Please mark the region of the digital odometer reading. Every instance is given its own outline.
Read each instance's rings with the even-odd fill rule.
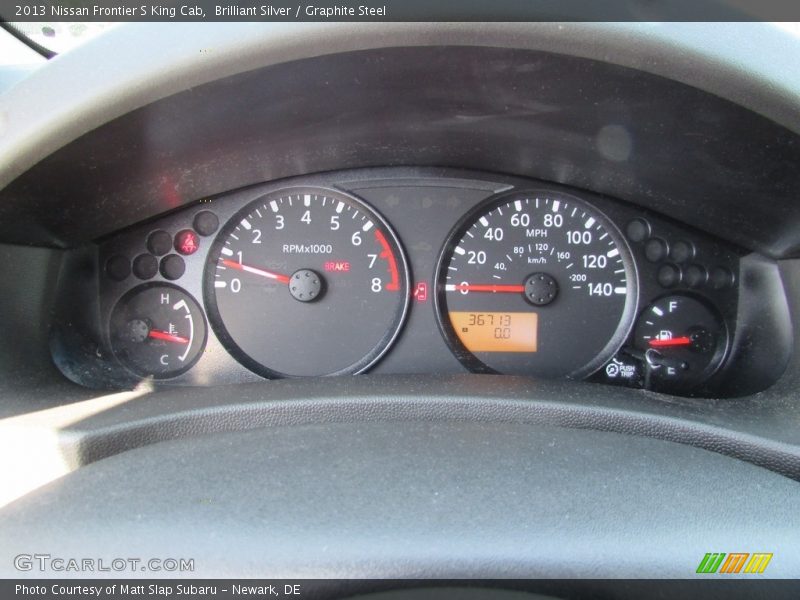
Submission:
[[[561,192],[534,192],[509,194],[478,207],[455,228],[440,259],[436,299],[440,325],[459,359],[474,370],[556,377],[583,377],[599,367],[618,349],[633,321],[637,292],[635,272],[627,245],[611,223],[597,210],[577,198]],[[510,324],[502,327],[503,318]]]
[[[532,312],[502,313],[483,313],[452,311],[448,313],[453,327],[468,350],[472,352],[537,352],[537,314]]]
[[[397,334],[409,302],[407,265],[396,237],[382,218],[360,200],[338,191],[318,188],[293,188],[269,194],[245,207],[224,226],[211,250],[205,276],[205,295],[211,323],[222,343],[243,365],[265,376],[311,376],[361,372],[382,356]]]

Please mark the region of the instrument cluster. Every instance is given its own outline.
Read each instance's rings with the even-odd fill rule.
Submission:
[[[466,371],[594,381],[687,396],[720,395],[731,355],[741,355],[748,341],[737,337],[740,294],[740,262],[747,252],[665,217],[620,201],[548,183],[462,171],[403,168],[341,172],[270,183],[200,200],[104,239],[83,252],[82,277],[65,278],[61,293],[84,299],[63,310],[51,344],[55,362],[74,382],[93,387],[126,387],[148,378],[158,385],[210,385],[278,378],[380,373],[457,373]]]

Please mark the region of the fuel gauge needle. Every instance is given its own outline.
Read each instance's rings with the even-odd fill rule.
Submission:
[[[683,336],[685,337],[681,337],[666,339],[654,339],[649,341],[648,344],[651,347],[655,348],[662,347],[685,346],[691,345],[692,341],[690,337]]]
[[[148,337],[151,338],[170,342],[180,344],[188,344],[190,340],[184,337],[168,333],[164,331],[156,330],[151,329],[148,334]]]
[[[222,264],[228,267],[278,281],[282,283],[288,283],[290,279],[289,276],[284,275],[242,264],[238,262],[226,259],[222,261]]]

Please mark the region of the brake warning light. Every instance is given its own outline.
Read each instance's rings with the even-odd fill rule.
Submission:
[[[324,265],[324,270],[328,272],[350,272],[350,261],[326,261]]]

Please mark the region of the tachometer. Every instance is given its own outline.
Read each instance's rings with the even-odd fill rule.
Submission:
[[[316,188],[292,188],[270,194],[249,204],[222,229],[211,250],[205,276],[205,294],[211,324],[223,344],[241,363],[266,377],[344,374],[363,371],[380,358],[394,339],[404,319],[409,300],[407,264],[399,243],[387,223],[362,201],[338,191]]]
[[[537,375],[545,377],[584,377],[601,366],[619,348],[632,324],[638,290],[634,264],[624,239],[606,217],[583,201],[565,193],[544,191],[511,194],[491,200],[464,218],[450,236],[439,262],[436,300],[440,326],[459,359],[474,371]]]

